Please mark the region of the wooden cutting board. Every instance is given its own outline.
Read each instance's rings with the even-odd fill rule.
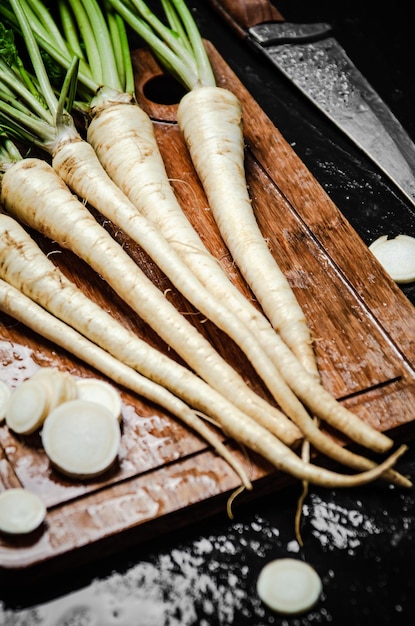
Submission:
[[[381,431],[392,431],[397,441],[412,436],[415,417],[415,309],[384,271],[299,158],[215,50],[207,43],[219,85],[232,89],[243,103],[248,184],[257,218],[272,251],[289,280],[305,312],[315,340],[315,349],[324,386],[361,417]],[[38,434],[18,438],[3,424],[0,428],[0,489],[23,486],[37,493],[49,508],[45,525],[27,538],[0,537],[0,575],[10,582],[12,576],[53,571],[106,553],[195,521],[200,517],[225,510],[226,499],[239,484],[238,476],[195,435],[168,414],[121,388],[123,403],[123,433],[118,465],[102,478],[82,483],[62,477],[50,467]],[[155,132],[179,201],[212,253],[217,256],[233,280],[249,298],[250,293],[231,260],[211,216],[176,123],[176,104],[166,104],[166,94],[173,94],[171,83],[148,52],[142,50],[133,52],[138,100],[154,121]],[[82,377],[101,375],[3,314],[0,326],[1,379],[14,388],[41,366],[55,366]],[[119,300],[114,291],[73,255],[35,234],[37,241],[46,252],[56,251],[52,258],[88,295],[142,337],[166,352],[167,348],[149,328]],[[112,232],[161,290],[170,289],[170,299],[214,344],[219,351],[265,398],[267,394],[247,360],[226,336],[199,316],[148,258],[146,254],[115,228]],[[229,442],[254,481],[253,496],[286,484],[287,478],[274,470],[267,462]]]

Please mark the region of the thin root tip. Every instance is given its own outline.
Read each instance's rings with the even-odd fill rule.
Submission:
[[[392,469],[393,474],[396,476],[394,481],[397,486],[404,488],[413,488],[413,483],[410,478],[399,473]],[[402,444],[398,448],[393,455],[395,459],[395,461],[399,458],[408,450],[408,446],[406,444]]]
[[[403,444],[401,445],[400,445],[397,451],[397,454],[399,457],[403,455],[408,449],[408,445],[404,444]]]

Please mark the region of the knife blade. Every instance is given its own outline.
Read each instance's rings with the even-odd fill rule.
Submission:
[[[415,207],[415,145],[394,114],[352,62],[345,51],[332,35],[332,27],[326,23],[295,23],[287,22],[277,8],[267,0],[210,0],[211,4],[240,37],[265,57],[285,76],[374,163]]]

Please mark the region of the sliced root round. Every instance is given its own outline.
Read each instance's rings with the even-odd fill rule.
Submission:
[[[110,468],[116,460],[119,449],[121,436],[119,424],[109,409],[95,402],[80,399],[76,399],[62,404],[57,407],[47,416],[42,429],[42,441],[45,451],[51,462],[59,471],[71,477],[86,479],[100,475]]]
[[[39,369],[36,373],[31,376],[30,380],[34,381],[43,386],[48,394],[49,410],[50,411],[60,404],[77,398],[77,390],[76,379],[68,372],[62,371],[56,368],[50,367],[44,367]]]
[[[393,238],[389,238],[386,234],[376,240],[368,247],[386,271],[396,283],[407,283],[415,281],[415,238],[407,235],[399,235]]]
[[[302,561],[290,558],[281,558],[269,562],[261,571],[257,581],[257,591],[260,598],[266,605],[274,611],[285,614],[295,614],[305,612],[314,606],[319,599],[322,589],[322,582],[316,571],[308,564]]]
[[[26,435],[30,434],[37,430],[43,423],[47,415],[49,409],[48,394],[44,387],[35,381],[28,379],[19,385],[12,394],[7,404],[5,417],[7,426],[15,433]]]
[[[62,403],[77,398],[77,392],[76,380],[70,373],[61,371],[52,367],[43,367],[16,388],[8,399],[5,411],[6,422],[9,428],[18,434],[27,435],[32,433],[41,427],[49,412]]]
[[[0,494],[0,531],[9,534],[27,534],[37,529],[42,523],[46,516],[46,507],[40,498],[32,492],[24,488],[12,488],[5,491]]]
[[[117,420],[120,422],[122,417],[122,400],[119,393],[114,386],[103,380],[95,378],[84,378],[76,381],[78,394],[78,398],[85,400],[96,402],[108,408]]]
[[[4,382],[0,380],[0,424],[4,420],[6,413],[7,405],[10,398],[12,394],[11,388]]]

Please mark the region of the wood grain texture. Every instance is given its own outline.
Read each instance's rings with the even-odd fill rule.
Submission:
[[[413,306],[391,280],[306,167],[215,50],[207,43],[219,85],[233,89],[243,104],[248,182],[257,219],[272,251],[287,276],[303,308],[315,339],[315,349],[324,385],[360,417],[382,431],[404,432],[408,437],[415,418],[415,318]],[[21,485],[37,492],[49,508],[45,525],[30,537],[11,539],[0,535],[0,575],[11,576],[67,567],[69,563],[93,557],[193,521],[196,517],[224,511],[227,497],[239,484],[237,475],[195,435],[168,414],[122,388],[123,432],[118,464],[102,478],[80,483],[62,477],[51,467],[42,449],[39,434],[19,438],[0,425],[0,490]],[[163,81],[169,82],[148,52],[133,52],[138,100],[152,118],[159,145],[179,201],[207,245],[245,295],[253,298],[232,262],[207,207],[207,202],[175,121],[177,106],[148,99],[148,93],[163,92]],[[14,388],[40,366],[56,366],[79,376],[101,376],[7,316],[0,317],[1,378]],[[113,313],[116,318],[164,352],[168,350],[155,333],[124,305],[108,286],[70,252],[61,250],[53,243],[35,235],[44,251],[54,253],[51,258],[88,296]],[[240,350],[210,322],[206,322],[184,299],[141,250],[122,233],[105,224],[161,290],[170,289],[170,300],[212,341],[222,355],[266,398],[268,394]],[[274,471],[269,464],[230,443],[254,482],[254,492],[249,497],[288,483],[286,477]]]
[[[267,22],[271,22],[275,21],[279,22],[284,21],[283,16],[273,4],[267,0],[210,0],[211,3],[222,16],[227,21],[238,31],[240,26],[244,29],[248,29],[254,26]],[[245,30],[241,30],[241,35],[246,34]]]

